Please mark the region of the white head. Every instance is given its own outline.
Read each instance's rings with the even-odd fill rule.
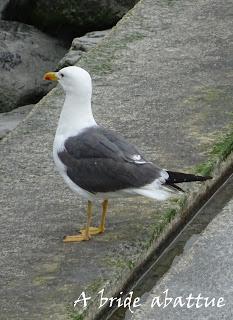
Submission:
[[[44,75],[44,80],[48,80],[57,81],[61,84],[66,94],[71,94],[76,96],[80,98],[81,99],[91,99],[92,89],[92,83],[91,78],[88,72],[81,68],[76,66],[71,66],[63,68],[57,72],[49,72]]]
[[[92,85],[91,78],[88,72],[81,68],[76,66],[70,66],[62,69],[57,72],[49,72],[44,75],[44,79],[47,80],[58,81],[62,86],[66,94],[66,96],[61,113],[57,130],[57,135],[67,136],[75,134],[84,128],[91,126],[96,125],[92,112],[91,103]]]

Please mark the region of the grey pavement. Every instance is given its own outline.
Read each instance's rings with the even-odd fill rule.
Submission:
[[[144,319],[151,320],[162,319],[171,320],[197,320],[217,320],[221,319],[228,320],[232,319],[233,311],[233,275],[232,271],[233,261],[233,235],[232,231],[233,225],[233,175],[225,192],[232,192],[231,200],[227,201],[224,206],[218,214],[199,237],[195,236],[194,241],[190,247],[189,243],[192,239],[188,242],[183,254],[173,265],[160,282],[148,293],[141,297],[141,301],[142,306],[136,310],[134,314],[127,313],[126,320],[140,320]],[[183,306],[178,305],[174,308],[174,300],[178,297],[182,297]],[[167,298],[173,298],[172,302],[165,307],[165,291],[168,290]],[[152,308],[152,302],[155,297],[160,297],[160,308],[156,303]],[[212,299],[213,306],[205,307],[206,297],[210,303]],[[212,204],[208,210],[217,210],[218,205]],[[187,298],[191,294],[194,299],[190,299],[189,308]],[[197,303],[197,298],[200,293],[200,298]],[[202,214],[206,213],[204,208]]]
[[[232,72],[233,54],[232,31],[233,21],[232,16],[233,2],[228,0],[166,1],[142,0],[123,19],[98,46],[83,56],[79,63],[89,71],[93,78],[93,109],[98,122],[121,133],[132,142],[136,143],[148,158],[163,167],[175,170],[194,171],[196,165],[209,159],[209,153],[213,145],[224,133],[228,132],[232,121]],[[76,233],[85,223],[85,203],[68,189],[55,171],[52,156],[52,144],[58,118],[64,97],[61,88],[55,88],[37,104],[26,119],[0,142],[0,205],[1,243],[0,270],[1,320],[21,319],[26,320],[53,319],[60,320],[69,319],[69,313],[83,311],[77,308],[73,311],[72,304],[84,290],[94,298],[98,290],[104,287],[110,296],[120,289],[135,268],[156,245],[158,225],[163,221],[163,214],[174,202],[159,203],[144,199],[114,200],[110,204],[106,233],[87,242],[79,244],[62,244],[63,235]],[[93,300],[89,307],[85,319],[93,319],[98,307]],[[191,184],[187,190],[190,195],[202,193],[204,189],[198,184]],[[99,219],[100,207],[96,207],[95,224]]]
[[[5,135],[11,131],[16,128],[16,127],[26,116],[31,110],[33,106],[34,105],[26,105],[13,110],[14,111],[4,113],[0,113],[0,139],[2,139]]]

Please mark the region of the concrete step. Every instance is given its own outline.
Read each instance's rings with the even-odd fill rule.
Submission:
[[[233,195],[231,200],[227,201],[217,216],[200,236],[194,238],[194,243],[190,246],[188,242],[183,254],[173,265],[160,282],[153,289],[140,298],[141,307],[135,310],[133,314],[128,311],[125,319],[132,320],[178,319],[184,320],[205,319],[231,319],[233,310],[232,294],[231,291],[233,279],[232,271],[233,259],[233,252],[232,248],[233,238],[232,232],[233,222]],[[225,191],[226,193],[233,190],[233,175]],[[208,209],[203,209],[203,215],[208,210],[216,210],[216,206],[210,204]]]

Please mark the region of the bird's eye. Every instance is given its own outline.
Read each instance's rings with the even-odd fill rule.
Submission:
[[[62,72],[60,75],[63,79],[64,75]]]

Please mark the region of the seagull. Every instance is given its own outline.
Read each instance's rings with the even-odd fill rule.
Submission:
[[[65,99],[60,116],[55,136],[53,147],[53,158],[58,171],[71,190],[85,198],[87,201],[87,220],[86,227],[76,235],[65,236],[63,242],[79,242],[88,240],[93,236],[104,232],[109,199],[119,197],[143,196],[156,200],[163,201],[184,191],[176,184],[181,183],[195,181],[204,181],[212,177],[197,176],[197,175],[170,171],[160,168],[145,158],[136,146],[126,141],[122,136],[115,132],[105,128],[97,124],[93,116],[91,103],[92,93],[92,81],[88,72],[81,68],[76,66],[68,66],[56,72],[49,72],[44,75],[44,80],[57,81],[61,84],[65,92]],[[102,213],[100,223],[98,227],[91,227],[93,202],[97,199],[101,200],[102,206]]]

